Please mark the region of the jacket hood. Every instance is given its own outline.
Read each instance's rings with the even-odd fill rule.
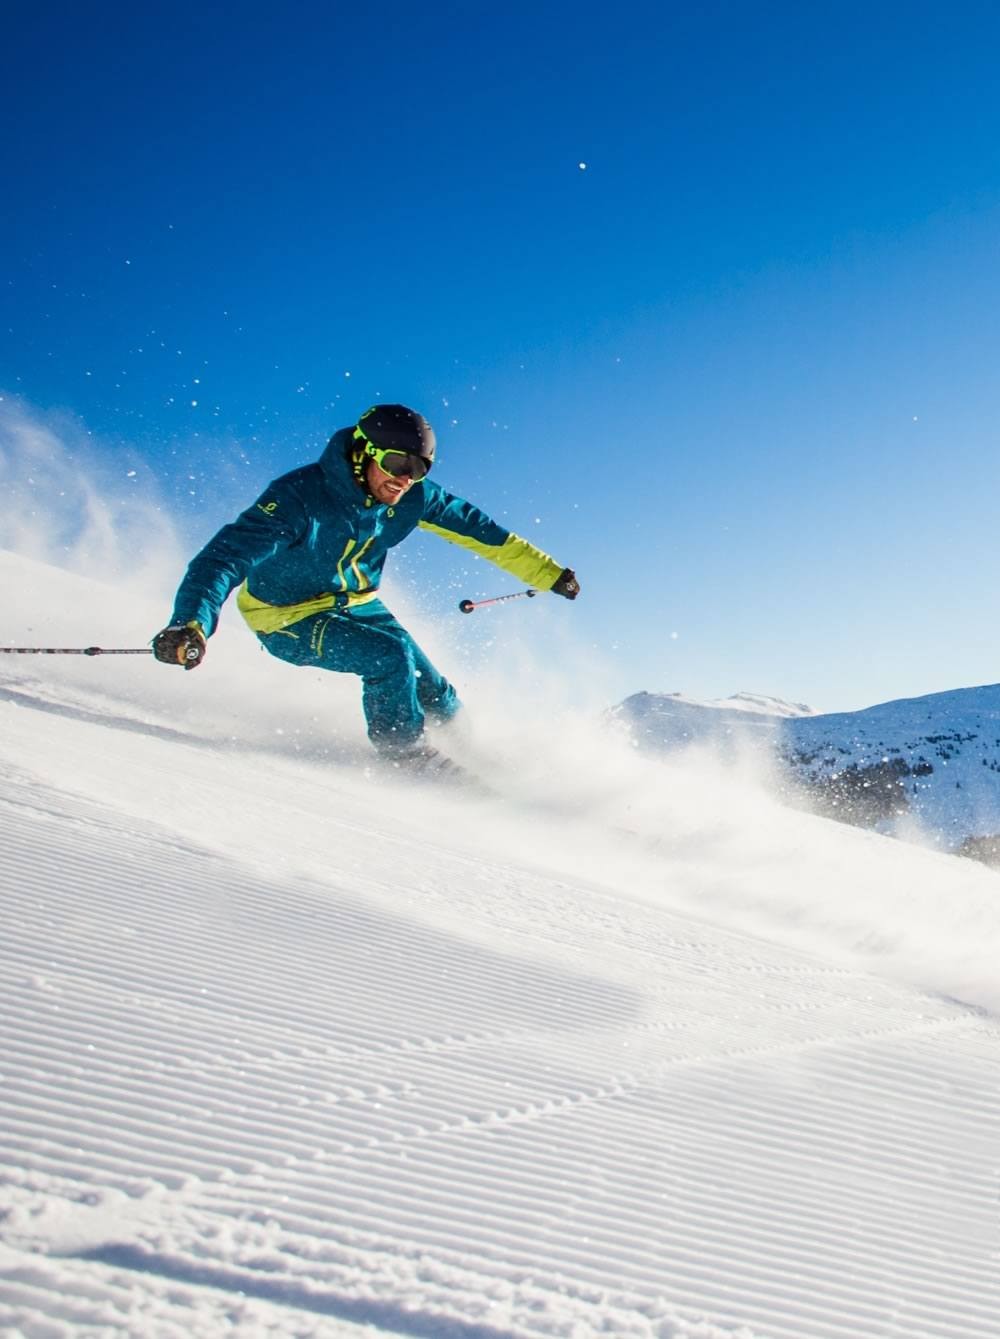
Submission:
[[[353,476],[350,459],[353,442],[353,427],[346,427],[335,432],[322,453],[319,462],[326,486],[336,496],[349,505],[364,507],[368,499],[367,490],[357,484]]]

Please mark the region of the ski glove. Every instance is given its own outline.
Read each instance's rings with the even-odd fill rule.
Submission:
[[[153,652],[156,659],[168,664],[178,664],[187,670],[195,669],[205,657],[207,646],[206,639],[198,623],[192,622],[185,625],[172,625],[159,632],[153,640]]]
[[[573,601],[580,592],[580,586],[575,573],[572,569],[566,568],[560,574],[551,588],[552,592]]]

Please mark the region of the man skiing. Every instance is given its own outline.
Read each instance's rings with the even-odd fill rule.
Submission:
[[[393,764],[429,774],[446,773],[455,766],[424,740],[425,718],[448,721],[461,706],[456,692],[377,596],[381,573],[389,549],[420,527],[474,552],[530,586],[575,600],[580,588],[573,572],[428,477],[435,455],[435,433],[422,415],[402,405],[388,404],[367,409],[356,425],[335,432],[319,461],[278,477],[234,522],[223,527],[193,559],[178,590],[170,623],[153,640],[154,655],[161,661],[193,669],[200,664],[226,598],[238,586],[237,604],[244,618],[268,652],[290,663],[360,675],[369,738],[379,753]]]

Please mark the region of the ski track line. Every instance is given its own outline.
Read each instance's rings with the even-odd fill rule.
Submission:
[[[901,1214],[901,1230],[906,1237],[913,1225],[908,1215],[926,1205],[948,1168],[916,1176],[907,1159],[887,1160],[878,1178],[870,1179],[867,1168],[873,1152],[880,1159],[882,1150],[862,1142],[853,1158],[841,1158],[834,1180],[829,1170],[829,1158],[803,1154],[795,1159],[795,1173],[791,1181],[780,1165],[781,1141],[776,1137],[770,1146],[761,1140],[761,1148],[741,1156],[741,1168],[746,1174],[746,1183],[726,1194],[726,1202],[735,1208],[757,1186],[782,1186],[786,1211],[813,1203],[804,1193],[797,1198],[795,1179],[809,1173],[816,1183],[831,1182],[824,1192],[828,1202],[849,1201],[860,1211],[882,1206],[884,1215]],[[473,1186],[495,1166],[498,1181],[515,1167],[530,1171],[538,1184],[556,1189],[565,1185],[565,1176],[560,1177],[558,1153],[547,1155],[545,1140],[533,1129],[504,1130],[503,1145],[493,1138],[485,1149],[474,1142],[471,1166],[464,1166],[460,1154],[475,1131],[471,1124],[462,1131],[462,1138],[419,1148],[420,1162],[411,1166],[407,1174],[416,1181],[422,1175],[445,1175]],[[595,1159],[585,1165],[603,1169],[604,1182],[639,1189],[643,1182],[639,1156],[652,1160],[657,1149],[651,1139],[645,1148],[641,1141],[642,1129],[637,1130],[631,1165],[623,1159],[599,1156],[601,1127],[596,1121],[592,1145],[588,1143],[586,1130],[580,1136],[580,1153]],[[697,1151],[698,1126],[676,1105],[665,1104],[671,1137],[689,1158]],[[995,1182],[984,1174],[979,1195],[973,1181],[966,1197],[956,1191],[953,1213],[957,1225],[966,1220],[977,1199],[988,1220],[989,1202],[982,1194]],[[371,1166],[370,1156],[414,1158],[416,1151],[404,1138],[393,1145],[368,1150],[365,1166]],[[351,1176],[352,1159],[329,1156],[335,1175]],[[710,1188],[698,1187],[710,1209],[717,1197]],[[758,1134],[768,1113],[763,1113],[758,1128],[746,1123],[746,1137]],[[625,1128],[629,1133],[640,1123],[626,1113]],[[579,1130],[578,1112],[573,1110],[574,1134]],[[724,1117],[721,1111],[716,1120],[722,1130]],[[750,1201],[753,1211],[760,1207],[756,1199]],[[284,1176],[276,1170],[275,1179],[283,1182]],[[492,1126],[489,1132],[496,1137],[498,1127]],[[669,1180],[663,1196],[670,1194]],[[611,1193],[602,1189],[602,1200]],[[888,1193],[892,1201],[883,1204]],[[430,1174],[421,1170],[431,1166]]]
[[[38,1257],[23,1257],[0,1249],[0,1276],[4,1280],[0,1297],[0,1332],[12,1339],[107,1339],[113,1335],[162,1339],[211,1339],[226,1334],[252,1335],[254,1339],[330,1339],[372,1339],[370,1325],[297,1311],[293,1330],[288,1326],[287,1305],[204,1284],[186,1286],[177,1279],[145,1273],[142,1297],[137,1296],[136,1279],[133,1271],[66,1259],[51,1261]]]
[[[379,1280],[388,1320],[405,1320],[404,1296],[419,1276],[422,1314],[409,1317],[408,1335],[543,1336],[565,1334],[679,1335],[708,1309],[718,1326],[750,1326],[765,1339],[851,1339],[895,1329],[909,1339],[986,1339],[1000,1307],[996,1267],[997,1028],[969,1011],[723,931],[683,932],[683,917],[636,905],[575,920],[567,943],[554,930],[575,899],[542,874],[521,885],[520,904],[532,918],[530,957],[518,957],[507,931],[493,949],[422,918],[411,900],[402,914],[363,904],[335,871],[327,887],[277,868],[268,879],[220,854],[87,814],[66,822],[56,803],[4,807],[2,888],[9,932],[0,951],[4,1008],[3,1097],[14,1109],[2,1132],[11,1205],[4,1227],[21,1250],[52,1250],[89,1234],[90,1284],[65,1303],[25,1275],[0,1302],[65,1324],[120,1326],[129,1273],[202,1296],[214,1278],[261,1308],[284,1296],[308,1333],[309,1313],[329,1308],[335,1325],[359,1315],[372,1278]],[[485,1290],[496,1288],[510,1315],[498,1329],[478,1321]],[[51,1229],[32,1209],[47,1192],[61,1195],[66,1217]],[[609,937],[605,976],[578,970]],[[489,888],[489,867],[472,863],[477,891]],[[427,894],[445,908],[451,890],[439,882]],[[655,1317],[665,1295],[681,1319]],[[111,1214],[120,1195],[136,1218]],[[473,914],[467,888],[453,905]],[[171,880],[155,872],[169,854]]]

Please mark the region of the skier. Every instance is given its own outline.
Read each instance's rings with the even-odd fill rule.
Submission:
[[[152,640],[156,659],[192,670],[201,664],[224,602],[238,585],[238,609],[268,652],[289,663],[355,674],[363,680],[362,702],[370,740],[379,754],[395,765],[432,775],[460,770],[424,740],[425,718],[446,723],[461,706],[456,692],[377,596],[386,553],[419,526],[485,558],[532,587],[575,599],[580,589],[575,573],[428,477],[435,456],[435,433],[421,414],[400,404],[368,408],[355,425],[335,432],[318,461],[280,476],[232,523],[223,527],[193,559],[178,590],[169,624]]]

